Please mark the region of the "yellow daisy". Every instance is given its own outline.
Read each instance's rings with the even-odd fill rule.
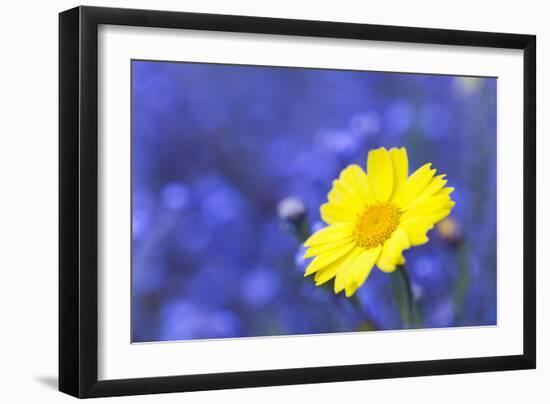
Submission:
[[[308,238],[304,244],[307,249],[304,258],[315,257],[308,266],[304,276],[315,274],[316,285],[321,285],[335,277],[334,290],[336,294],[344,290],[347,297],[351,297],[365,281],[374,265],[384,272],[393,272],[397,265],[404,265],[403,251],[413,246],[417,246],[428,242],[427,232],[438,222],[449,214],[454,204],[450,196],[454,189],[446,186],[445,175],[435,176],[436,170],[431,168],[431,163],[425,164],[409,176],[407,152],[405,148],[387,150],[380,148],[369,152],[367,163],[367,173],[358,165],[351,165],[343,169],[328,195],[328,202],[322,205],[320,211],[322,219],[329,225]]]

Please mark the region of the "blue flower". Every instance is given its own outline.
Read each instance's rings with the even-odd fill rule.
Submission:
[[[162,190],[161,195],[163,205],[168,208],[176,210],[183,209],[189,204],[189,189],[182,184],[177,182],[167,184]]]
[[[280,281],[277,275],[272,271],[264,268],[260,268],[248,272],[243,276],[242,283],[241,292],[244,299],[249,305],[260,307],[267,305],[275,298],[279,290],[280,285]]]

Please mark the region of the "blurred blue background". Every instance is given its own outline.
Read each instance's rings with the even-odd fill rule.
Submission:
[[[141,61],[132,61],[132,235],[132,342],[355,331],[404,327],[393,296],[389,276],[375,269],[353,302],[326,289],[315,287],[311,278],[303,278],[304,262],[299,242],[276,211],[278,203],[289,196],[307,208],[307,218],[313,229],[322,226],[318,211],[340,170],[352,162],[363,165],[370,148],[404,146],[408,149],[411,171],[430,161],[440,173],[447,173],[456,205],[451,215],[456,232],[431,230],[429,244],[406,251],[407,266],[423,327],[492,325],[496,323],[496,79],[428,75]]]

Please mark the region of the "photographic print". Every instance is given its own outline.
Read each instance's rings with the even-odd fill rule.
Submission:
[[[497,322],[496,251],[496,166],[497,78],[461,76],[143,60],[131,60],[132,223],[132,343],[150,342],[457,327],[494,326]]]

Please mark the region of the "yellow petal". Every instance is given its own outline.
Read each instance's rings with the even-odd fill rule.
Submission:
[[[328,203],[321,206],[320,213],[323,220],[329,224],[334,224],[354,221],[357,215],[364,210],[364,208],[368,201],[368,181],[364,172],[358,165],[350,165],[342,171],[338,179],[333,182],[333,186],[328,195]]]
[[[389,152],[392,163],[393,169],[393,187],[392,194],[396,195],[399,190],[404,184],[408,177],[408,158],[407,153],[405,148],[392,148]]]
[[[370,151],[368,155],[367,168],[367,175],[373,187],[375,197],[378,202],[387,202],[392,194],[393,184],[393,168],[392,161],[388,152],[385,148],[381,148]]]
[[[397,265],[404,265],[406,261],[404,256],[402,255],[401,255],[398,260],[397,263]]]
[[[337,248],[339,248],[353,242],[353,237],[345,238],[330,243],[320,244],[308,248],[307,252],[304,254],[303,258],[309,258],[326,253]]]
[[[332,263],[324,267],[315,273],[314,279],[317,286],[319,286],[325,283],[335,277],[340,271],[344,269],[344,263],[348,261],[349,257],[355,249],[348,252],[348,253]]]
[[[356,290],[362,285],[358,285],[352,282],[345,286],[345,294],[348,298],[353,296],[354,293],[355,295]]]
[[[353,222],[356,220],[357,214],[353,208],[348,208],[344,205],[329,202],[321,205],[320,212],[322,220],[329,224],[336,224],[342,222]]]
[[[401,219],[404,221],[411,218],[428,218],[434,216],[438,216],[440,212],[450,210],[454,206],[455,202],[451,200],[448,196],[433,196],[420,203],[416,204],[414,207],[404,212]]]
[[[338,293],[343,290],[345,286],[344,282],[343,282],[347,275],[346,275],[351,269],[353,264],[360,255],[361,253],[365,251],[364,249],[357,247],[352,249],[346,258],[342,263],[338,272],[337,271],[334,287],[334,292]]]
[[[327,243],[352,236],[354,227],[353,223],[341,223],[339,224],[331,225],[319,230],[312,235],[306,240],[304,244],[306,247],[310,247],[314,245]]]
[[[355,245],[354,243],[349,243],[345,245],[337,248],[336,248],[318,256],[311,261],[306,270],[304,276],[308,276],[331,263],[335,261],[339,258],[348,253]]]
[[[361,197],[357,189],[355,188],[353,183],[351,183],[343,177],[346,170],[344,170],[339,179],[333,182],[333,187],[340,191],[343,195],[342,202],[348,199],[352,199],[359,204],[363,204]]]
[[[416,246],[424,244],[429,241],[427,236],[427,232],[433,228],[433,223],[429,220],[422,218],[413,218],[401,222],[399,227],[403,229],[407,234],[409,241],[412,246]]]
[[[379,258],[376,264],[378,268],[385,272],[392,272],[395,270],[396,266],[400,260],[403,250],[410,248],[410,243],[406,232],[399,227],[384,244]]]
[[[359,287],[361,287],[369,275],[375,263],[378,259],[383,246],[377,246],[377,247],[364,251],[355,261],[350,267],[350,270],[345,281],[345,291],[347,297],[351,297]]]
[[[329,195],[329,201],[340,202],[349,201],[350,199],[355,203],[361,206],[369,202],[369,198],[368,183],[366,175],[361,167],[355,164],[352,164],[343,169],[340,174],[338,179],[333,182],[333,187]]]
[[[401,208],[405,210],[412,208],[417,205],[425,201],[432,196],[433,196],[438,192],[446,185],[447,181],[448,180],[444,180],[445,174],[434,177],[428,185],[413,199],[406,204],[406,205]]]
[[[446,187],[435,193],[434,196],[450,196],[451,193],[454,192],[455,188],[451,187]]]
[[[327,197],[329,203],[337,204],[345,207],[346,210],[357,212],[361,211],[364,207],[364,203],[360,199],[360,198],[351,193],[349,187],[344,184],[343,185],[341,180],[333,180],[333,186]]]
[[[449,209],[444,209],[437,212],[434,212],[430,217],[429,215],[429,220],[433,222],[431,223],[437,223],[445,218],[450,214],[451,210],[451,208],[447,208]],[[454,205],[454,202],[451,203]]]
[[[427,163],[414,172],[407,180],[399,190],[392,201],[402,208],[406,206],[418,196],[431,181],[436,171],[435,169],[431,169],[431,163]]]
[[[332,263],[324,267],[315,273],[314,280],[316,285],[319,286],[334,278],[338,272],[341,268],[342,264],[347,258],[350,253],[348,253]]]
[[[354,190],[354,194],[358,196],[364,204],[371,204],[376,202],[373,191],[366,174],[362,168],[358,165],[354,164],[349,166],[343,170],[340,176],[341,180],[347,183]]]

